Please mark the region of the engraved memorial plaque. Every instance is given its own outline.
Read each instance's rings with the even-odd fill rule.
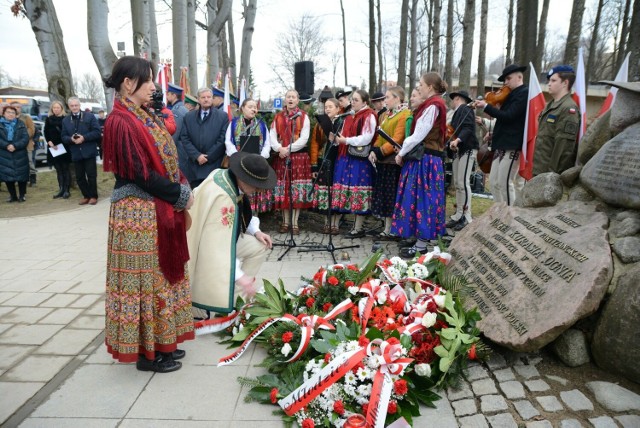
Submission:
[[[595,211],[594,205],[571,200],[549,208],[526,209],[497,204],[456,235],[449,249],[453,259],[450,269],[455,273],[465,274],[472,288],[471,295],[467,297],[467,306],[477,306],[483,318],[479,327],[490,340],[514,350],[524,352],[536,350],[549,343],[580,319],[592,313],[597,309],[610,281],[613,269],[606,228],[608,221],[606,214]]]

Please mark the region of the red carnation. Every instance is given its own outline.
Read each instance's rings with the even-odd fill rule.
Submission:
[[[387,412],[390,414],[395,414],[397,411],[397,403],[394,401],[390,401],[388,405],[388,407]]]
[[[289,331],[287,332],[285,332],[282,336],[282,341],[285,343],[289,343],[293,338],[293,333]]]
[[[408,391],[408,389],[407,382],[403,379],[401,379],[395,382],[394,383],[394,390],[397,395],[401,396],[405,395]]]
[[[327,363],[329,362],[331,358],[331,354],[330,353],[326,353],[324,357],[324,362]]]
[[[338,400],[339,401],[335,401],[333,405],[333,411],[339,415],[341,416],[344,414],[345,410],[342,401]]]
[[[476,345],[474,342],[468,352],[468,355],[469,359],[474,360],[478,359],[477,358]]]
[[[363,413],[366,415],[368,412],[369,403],[368,402],[362,405]]]
[[[339,280],[334,276],[332,276],[328,278],[327,282],[332,285],[335,286],[339,284]]]
[[[272,404],[276,404],[277,400],[278,389],[277,388],[273,388],[271,391],[270,395],[270,399]]]
[[[325,312],[329,312],[331,309],[333,305],[330,303],[328,302],[323,305],[323,311]]]
[[[315,426],[313,419],[309,418],[307,418],[302,421],[302,428],[314,428]]]
[[[334,270],[342,270],[343,268],[343,267],[339,265],[336,265],[331,268]]]
[[[399,339],[398,339],[394,337],[391,337],[387,339],[387,342],[392,345],[401,343],[400,342]]]
[[[356,284],[352,281],[350,280],[346,280],[348,281],[345,281],[344,285],[346,286],[344,287],[351,287],[355,285]]]
[[[366,336],[362,335],[359,337],[358,344],[363,347],[367,346],[370,342],[370,341]]]
[[[359,270],[357,266],[352,264],[347,266],[348,269],[354,271],[359,272]]]
[[[308,308],[310,308],[314,305],[315,301],[315,299],[311,297],[309,297],[306,301],[306,303],[305,303]]]

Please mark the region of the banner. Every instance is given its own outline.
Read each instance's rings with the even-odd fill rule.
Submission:
[[[524,179],[529,180],[532,178],[533,163],[533,156],[535,148],[535,142],[538,131],[538,119],[540,114],[544,109],[546,103],[538,80],[536,72],[532,63],[530,61],[530,77],[528,95],[528,101],[525,122],[525,128],[523,146],[520,161],[519,173]]]
[[[612,86],[609,91],[601,108],[596,117],[599,117],[608,111],[614,103],[618,89],[618,88]],[[627,54],[623,63],[618,71],[614,81],[619,82],[628,82],[628,68],[629,58],[630,54]]]

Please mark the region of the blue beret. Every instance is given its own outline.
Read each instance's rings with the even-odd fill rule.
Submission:
[[[185,90],[183,88],[179,86],[172,83],[169,83],[168,86],[168,92],[172,92],[178,94],[183,94],[181,93]]]
[[[571,73],[575,73],[575,71],[572,66],[568,65],[558,65],[549,70],[547,74],[547,81],[551,76],[556,73],[566,72]]]
[[[213,87],[212,90],[213,96],[225,97],[224,96],[224,91],[216,87]]]

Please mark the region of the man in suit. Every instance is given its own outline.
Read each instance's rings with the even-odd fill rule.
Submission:
[[[98,144],[101,139],[101,128],[94,114],[81,112],[80,102],[77,97],[70,97],[67,102],[71,114],[66,116],[62,122],[62,142],[70,145],[71,156],[74,163],[77,183],[84,197],[79,201],[79,205],[95,205],[98,199],[97,184],[97,172],[96,157],[98,154]]]
[[[192,188],[198,186],[215,168],[220,168],[225,152],[225,135],[229,120],[227,114],[220,110],[213,107],[213,94],[210,88],[201,88],[198,92],[198,101],[201,107],[186,114],[183,120],[180,141],[186,153],[189,172],[183,171],[189,180]]]

